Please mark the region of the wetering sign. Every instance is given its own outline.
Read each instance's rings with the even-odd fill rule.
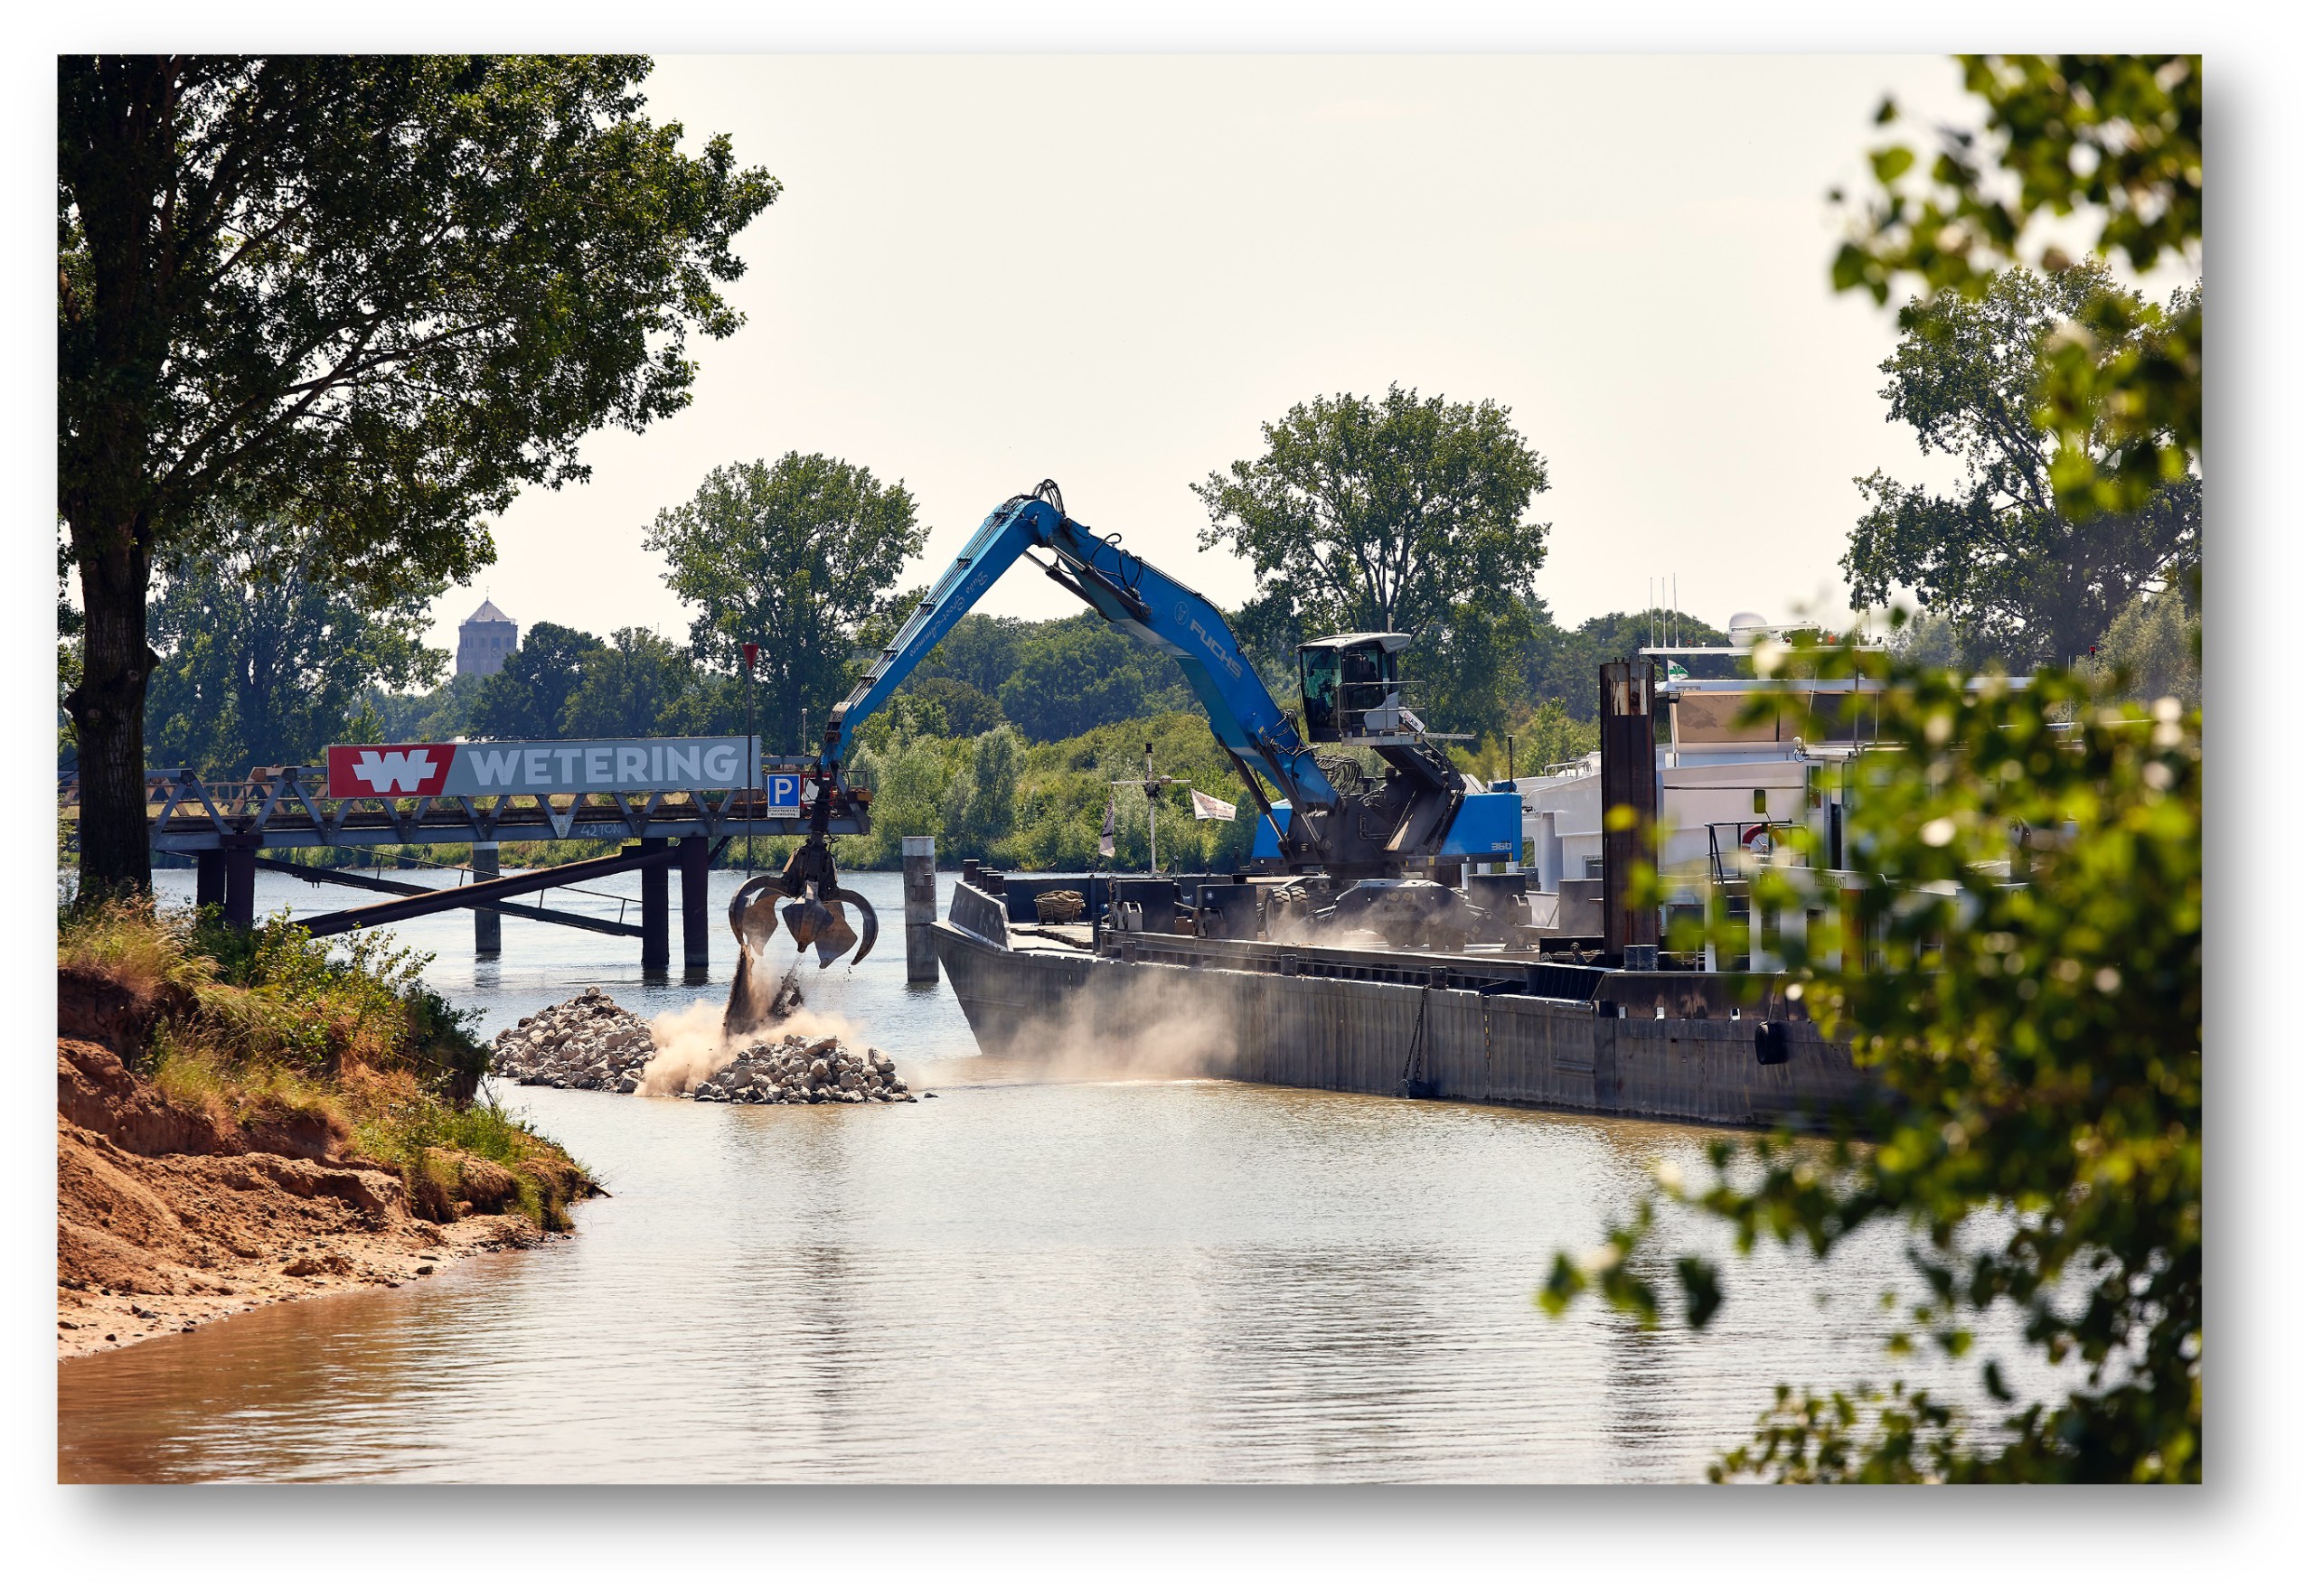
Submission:
[[[760,766],[759,738],[723,737],[548,741],[334,746],[327,750],[328,787],[334,797],[411,797],[725,790],[756,785]]]

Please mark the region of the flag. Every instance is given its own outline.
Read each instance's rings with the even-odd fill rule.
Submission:
[[[1104,857],[1115,858],[1116,852],[1115,837],[1115,809],[1114,791],[1108,800],[1099,840],[1098,851]]]
[[[1234,805],[1191,787],[1190,795],[1194,815],[1200,820],[1215,820],[1234,821],[1237,817],[1237,809]]]

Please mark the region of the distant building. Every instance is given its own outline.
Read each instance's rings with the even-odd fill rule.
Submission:
[[[456,675],[489,676],[495,674],[518,646],[518,624],[487,600],[459,628],[456,669]]]

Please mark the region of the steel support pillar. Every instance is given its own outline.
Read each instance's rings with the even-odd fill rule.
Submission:
[[[709,933],[710,846],[705,836],[682,838],[677,850],[682,887],[681,896],[683,964],[686,980],[704,978],[710,963]]]
[[[223,905],[225,895],[225,867],[222,850],[208,850],[195,854],[196,881],[196,906]]]
[[[902,838],[905,952],[908,983],[936,982],[939,972],[932,927],[936,915],[936,867],[933,837],[908,837]]]
[[[254,886],[259,838],[255,834],[237,835],[230,834],[221,839],[221,872],[223,886],[222,904],[225,920],[231,925],[246,927],[254,922]]]
[[[502,951],[502,915],[496,906],[474,909],[475,952],[477,957],[496,957]],[[472,878],[477,881],[499,878],[499,846],[494,842],[478,843],[472,848]]]
[[[645,973],[664,973],[669,966],[668,910],[669,905],[669,868],[673,861],[673,850],[665,840],[649,840],[637,844],[643,861],[640,868],[643,938],[642,965]]]

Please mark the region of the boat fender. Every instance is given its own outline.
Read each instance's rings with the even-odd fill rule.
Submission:
[[[1757,1063],[1764,1067],[1783,1064],[1789,1060],[1788,1031],[1785,1022],[1762,1020],[1756,1025],[1754,1035],[1754,1048]]]

